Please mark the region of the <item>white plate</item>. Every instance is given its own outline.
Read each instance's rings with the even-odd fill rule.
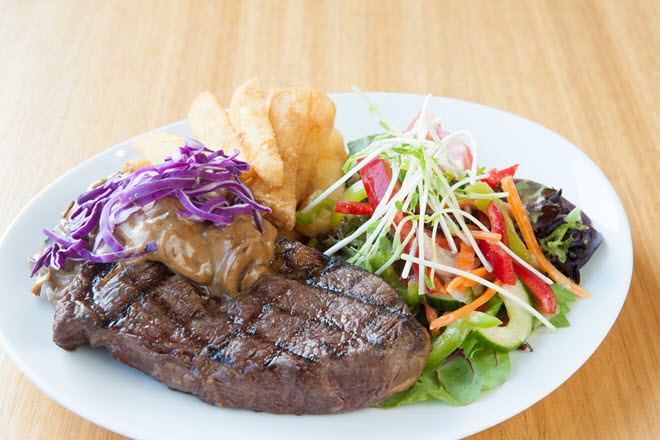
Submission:
[[[569,317],[572,326],[553,335],[544,330],[537,331],[530,340],[535,352],[513,352],[511,377],[503,386],[484,393],[478,401],[466,407],[456,407],[437,401],[406,405],[392,410],[366,409],[347,414],[322,416],[280,416],[233,409],[221,409],[203,403],[192,396],[171,391],[156,381],[116,361],[103,349],[78,348],[73,354],[60,349],[51,340],[52,310],[46,301],[32,296],[26,258],[42,242],[41,228],[54,226],[67,203],[96,179],[116,171],[127,159],[139,156],[126,141],[83,163],[54,182],[27,205],[7,231],[0,244],[0,279],[4,285],[0,292],[0,342],[20,370],[43,391],[64,406],[92,422],[129,437],[158,439],[195,437],[316,439],[335,438],[380,438],[451,439],[470,435],[510,418],[546,396],[568,379],[589,357],[603,340],[617,317],[626,297],[632,274],[632,247],[629,226],[624,210],[611,184],[593,162],[570,142],[544,127],[518,116],[482,105],[445,98],[433,98],[428,110],[437,115],[445,115],[443,126],[448,130],[469,129],[479,144],[479,164],[498,168],[520,163],[518,175],[564,189],[564,194],[592,217],[594,226],[604,235],[604,242],[583,272],[583,286],[595,295],[593,299],[577,301]],[[337,106],[336,124],[347,140],[382,131],[360,98],[352,94],[331,95]],[[404,128],[421,107],[424,96],[376,93],[372,95],[393,122]],[[160,129],[190,136],[185,120]],[[438,429],[427,429],[430,419]]]

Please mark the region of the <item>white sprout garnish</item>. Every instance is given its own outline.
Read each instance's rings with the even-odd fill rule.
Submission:
[[[399,259],[406,261],[401,277],[408,278],[413,263],[419,266],[418,292],[420,296],[435,288],[435,270],[465,277],[493,289],[522,306],[549,328],[554,330],[554,326],[538,312],[502,288],[482,278],[442,263],[438,260],[437,236],[447,239],[450,254],[458,253],[457,238],[474,248],[476,256],[490,273],[494,270],[481,251],[465,220],[469,221],[482,231],[490,231],[479,220],[460,207],[459,198],[497,200],[509,195],[505,192],[483,194],[465,193],[465,185],[487,178],[488,174],[477,168],[477,152],[476,143],[469,131],[461,130],[440,138],[433,127],[442,120],[442,116],[430,119],[428,110],[431,94],[425,98],[419,117],[411,129],[405,132],[396,127],[369,97],[355,86],[354,90],[368,103],[370,112],[379,118],[380,124],[386,131],[363,150],[351,156],[344,166],[345,175],[312,201],[302,211],[303,215],[311,210],[374,159],[382,158],[388,161],[392,170],[392,179],[384,196],[374,210],[374,214],[355,231],[328,249],[324,254],[332,255],[363,236],[364,242],[348,261],[363,267],[368,266],[371,259],[381,253],[382,245],[387,243],[389,259],[375,271],[379,275]],[[470,169],[466,170],[451,157],[447,148],[450,142],[458,138],[468,139],[473,160]],[[537,271],[503,244],[497,244],[522,265],[551,285],[551,280]],[[410,223],[409,232],[404,237],[404,227]],[[394,239],[383,244],[390,233]],[[396,219],[398,212],[403,214],[403,218]],[[398,182],[401,189],[395,191]],[[432,214],[427,214],[427,207]]]
[[[452,273],[470,279],[496,291],[522,307],[531,314],[552,331],[556,331],[556,327],[551,324],[544,316],[524,301],[507,291],[503,288],[489,281],[485,280],[470,273],[453,267],[427,261],[425,263],[436,268],[437,269]],[[421,265],[423,260],[408,254],[402,254],[401,257],[403,260]]]

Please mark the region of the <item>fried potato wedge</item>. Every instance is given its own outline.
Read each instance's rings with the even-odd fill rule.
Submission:
[[[309,90],[299,89],[287,89],[285,90],[274,90],[269,93],[267,103],[269,119],[273,129],[279,153],[283,162],[285,175],[292,176],[297,172],[298,155],[303,147],[309,125],[310,95]],[[293,188],[296,183],[295,179],[288,179]]]
[[[250,160],[255,173],[273,188],[281,186],[284,180],[284,165],[279,153],[274,134],[268,115],[265,96],[257,78],[253,78],[240,85],[236,90],[231,101],[229,118],[232,126],[240,142],[243,151]]]
[[[265,218],[271,222],[279,230],[284,230],[291,231],[295,226],[295,216],[296,208],[295,199],[288,196],[287,192],[282,186],[273,188],[257,174],[246,182],[256,199],[267,206],[273,211],[269,214],[265,214]]]
[[[309,100],[309,93],[300,89],[283,90],[271,91],[267,99],[268,117],[273,130],[279,154],[283,164],[283,171],[285,176],[295,176],[297,169],[297,162],[298,152],[303,146],[308,126]],[[291,231],[295,226],[295,215],[297,203],[295,195],[296,178],[285,178],[281,186],[271,187],[259,175],[248,183],[256,198],[264,200],[271,208],[273,212],[266,217],[270,220],[281,230]]]
[[[326,144],[334,125],[335,111],[335,106],[331,99],[321,91],[310,89],[310,101],[309,124],[303,148],[299,151],[296,178],[297,182],[296,195],[296,199],[300,203],[312,192],[311,187],[311,182],[316,166],[318,156]]]
[[[310,194],[316,191],[324,191],[328,188],[343,176],[342,168],[347,159],[347,154],[344,145],[343,138],[337,129],[333,128],[328,141],[319,154],[309,191]],[[314,223],[307,225],[297,225],[295,230],[309,237],[313,237],[320,234],[328,232],[332,227],[330,221],[330,212],[323,209]],[[345,191],[345,185],[342,185],[329,195],[330,199],[338,200]]]
[[[341,169],[346,157],[341,135],[333,130],[335,114],[335,104],[323,93],[317,90],[298,88],[272,90],[266,98],[257,78],[252,78],[239,86],[232,97],[228,114],[211,92],[206,91],[197,96],[189,108],[188,121],[196,138],[211,150],[222,149],[228,155],[235,149],[240,150],[239,159],[251,163],[251,172],[242,175],[256,198],[271,208],[273,212],[266,216],[280,231],[292,231],[296,225],[295,216],[297,205],[318,189],[325,189],[341,176]],[[337,193],[341,194],[344,188],[338,188]]]
[[[225,111],[215,96],[210,91],[206,91],[199,94],[195,99],[191,105],[188,114],[188,122],[192,130],[194,138],[198,140],[208,148],[213,151],[222,150],[228,155],[232,155],[235,149],[241,151],[237,159],[250,163],[251,159],[246,153],[234,131],[227,115]],[[249,171],[243,174],[243,178],[246,179],[254,175],[254,169],[252,167]]]
[[[142,168],[152,165],[152,163],[145,159],[132,159],[125,163],[121,171],[122,174],[128,173],[132,173]]]
[[[140,137],[132,143],[132,147],[138,151],[152,164],[156,164],[160,163],[166,158],[172,155],[176,149],[185,145],[185,139],[181,136],[172,133],[164,132],[151,132]]]
[[[342,136],[336,128],[333,128],[326,144],[319,153],[309,190],[310,194],[318,190],[324,191],[338,180],[344,176],[343,167],[348,158]],[[333,192],[330,197],[336,199],[344,193],[346,187],[342,186]]]

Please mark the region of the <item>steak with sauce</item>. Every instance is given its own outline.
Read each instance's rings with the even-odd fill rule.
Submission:
[[[416,322],[403,301],[389,284],[375,275],[298,243],[278,239],[270,270],[259,278],[249,291],[230,300],[211,295],[208,290],[171,271],[161,263],[147,262],[131,265],[85,263],[80,266],[68,292],[57,304],[54,326],[54,342],[68,351],[85,344],[106,347],[114,358],[155,378],[175,390],[194,394],[207,403],[275,413],[312,414],[345,412],[374,405],[411,386],[423,370],[430,348],[428,333]]]

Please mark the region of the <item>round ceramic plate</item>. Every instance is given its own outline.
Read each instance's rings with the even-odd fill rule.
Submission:
[[[621,203],[607,178],[587,156],[568,141],[550,130],[516,115],[482,105],[445,98],[432,98],[429,111],[437,115],[446,115],[442,126],[449,131],[468,129],[478,144],[480,166],[501,168],[519,162],[518,176],[564,189],[564,195],[588,214],[605,240],[583,272],[583,286],[595,296],[575,303],[569,316],[572,326],[551,334],[542,328],[530,338],[534,353],[514,351],[511,355],[512,374],[504,385],[482,394],[478,401],[465,407],[455,407],[437,400],[405,405],[391,410],[365,409],[346,414],[317,416],[283,416],[209,406],[192,396],[172,391],[153,379],[112,359],[105,349],[78,348],[74,353],[61,350],[51,340],[53,311],[46,301],[29,293],[31,283],[25,259],[43,242],[42,228],[54,226],[67,203],[95,180],[119,169],[127,159],[138,157],[129,140],[108,150],[78,166],[54,182],[26,206],[9,228],[0,243],[0,279],[4,285],[0,292],[0,342],[20,370],[43,391],[64,406],[83,417],[110,430],[134,438],[154,439],[206,437],[307,439],[344,438],[378,438],[453,439],[473,434],[514,416],[549,394],[570,377],[598,347],[617,318],[626,297],[632,274],[632,246],[628,222]],[[362,99],[352,93],[331,95],[337,107],[336,125],[346,141],[382,131]],[[372,97],[393,122],[404,128],[421,107],[424,97],[417,95],[374,93]],[[191,131],[184,120],[159,129],[189,136]],[[439,429],[428,430],[429,419]]]

